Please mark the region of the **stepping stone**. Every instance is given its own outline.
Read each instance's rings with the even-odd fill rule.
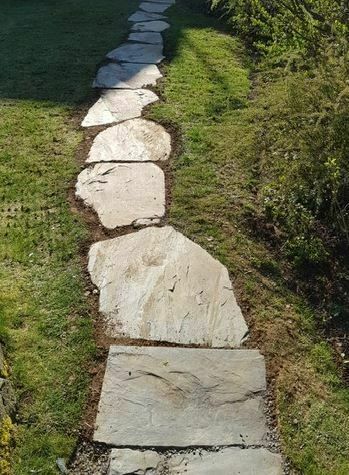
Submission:
[[[148,13],[144,11],[137,11],[128,18],[128,21],[133,22],[139,22],[157,20],[166,19],[166,16],[157,14],[155,13]]]
[[[152,163],[130,163],[126,164],[112,163],[100,163],[91,168],[85,169],[80,173],[76,187],[76,195],[83,199],[85,203],[96,211],[103,226],[109,229],[129,225],[140,219],[149,218],[157,218],[163,216],[165,212],[165,188],[164,175],[161,169]]]
[[[109,124],[115,122],[120,122],[141,116],[144,107],[159,100],[158,96],[151,91],[144,89],[139,89],[135,90],[106,90],[102,91],[101,97],[89,110],[81,125],[85,127]]]
[[[267,433],[261,393],[266,389],[264,358],[256,350],[220,350],[187,348],[111,346],[109,353],[98,410],[94,435],[95,441],[118,447],[199,447],[235,445],[262,445]]]
[[[107,54],[107,58],[118,61],[122,61],[130,63],[144,63],[148,64],[159,63],[164,59],[162,45],[145,44],[137,43],[125,43]]]
[[[135,233],[96,243],[90,249],[88,267],[93,283],[100,289],[99,308],[106,320],[108,336],[188,344],[208,345],[214,347],[239,347],[247,333],[247,326],[235,298],[231,282],[226,268],[203,249],[169,226],[160,228],[147,228]]]
[[[170,26],[168,23],[160,20],[158,21],[154,21],[142,22],[136,23],[132,26],[131,31],[148,32],[159,32],[159,33],[169,28]]]
[[[161,35],[160,33],[152,32],[146,32],[142,33],[130,33],[129,37],[128,38],[129,41],[133,41],[152,44],[163,44],[163,40]]]
[[[175,0],[151,0],[151,3],[164,3],[171,4],[171,5],[175,4]]]
[[[154,475],[161,475],[165,473],[169,475],[277,475],[283,475],[281,456],[270,452],[266,448],[250,449],[242,449],[238,447],[230,447],[215,451],[199,450],[174,453],[160,453],[150,450],[112,449],[110,457],[110,463],[108,475],[119,475],[140,474],[148,473]]]
[[[158,3],[142,2],[139,6],[140,9],[146,12],[153,13],[162,13],[166,11],[170,6],[171,8],[171,4],[162,3]]]
[[[116,161],[120,162],[124,161],[131,162],[154,161],[160,161],[167,160],[171,152],[171,137],[162,126],[150,121],[142,119],[133,119],[109,128],[98,134],[94,141],[86,161],[89,163],[96,162],[109,162]]]
[[[97,76],[92,86],[96,88],[119,89],[137,89],[149,85],[155,85],[157,80],[162,77],[162,75],[157,67],[153,64],[120,63],[122,64],[109,63],[99,69]]]

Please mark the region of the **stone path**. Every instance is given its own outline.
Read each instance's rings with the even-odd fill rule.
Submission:
[[[281,456],[268,450],[268,432],[264,402],[266,383],[264,358],[258,351],[240,348],[248,333],[248,328],[236,300],[227,269],[199,246],[162,221],[165,215],[165,175],[159,165],[169,159],[171,152],[171,137],[162,126],[140,118],[145,107],[158,100],[157,95],[144,87],[153,86],[162,76],[157,66],[163,59],[163,42],[161,32],[169,27],[164,13],[174,4],[174,0],[153,0],[141,2],[137,11],[128,18],[132,25],[127,42],[107,54],[108,63],[100,68],[92,86],[100,90],[100,99],[91,107],[82,123],[83,127],[115,124],[97,134],[86,161],[86,168],[79,174],[75,194],[97,213],[102,226],[113,229],[131,225],[144,228],[92,244],[89,254],[88,271],[99,292],[99,310],[105,322],[106,336],[118,342],[110,347],[94,432],[94,441],[111,447],[108,475],[144,474],[231,475],[282,475]],[[132,342],[134,346],[123,346],[121,341]]]

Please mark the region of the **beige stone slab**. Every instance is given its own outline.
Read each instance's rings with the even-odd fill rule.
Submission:
[[[159,64],[164,58],[163,53],[163,48],[161,44],[149,44],[137,43],[130,42],[122,45],[107,54],[107,58],[112,59],[110,60],[132,63]]]
[[[94,435],[94,440],[117,447],[196,447],[236,445],[262,445],[267,433],[261,393],[266,388],[264,359],[257,350],[219,350],[192,348],[144,347],[133,347],[111,346],[109,353],[98,410]]]
[[[144,89],[137,89],[135,90],[103,90],[100,98],[89,110],[81,125],[85,127],[95,126],[109,124],[115,122],[120,122],[141,116],[143,108],[150,104],[159,100],[158,96],[151,91]]]
[[[146,12],[153,13],[162,13],[166,11],[170,6],[171,8],[171,4],[167,3],[161,3],[145,2],[141,2],[140,6],[139,7],[140,9]]]
[[[254,448],[244,449],[237,447],[230,447],[219,450],[212,451],[202,450],[161,453],[151,450],[112,449],[110,457],[110,465],[108,475],[130,475],[128,474],[169,475],[282,475],[283,473],[281,456],[271,452],[264,448]]]
[[[106,89],[137,89],[151,85],[156,85],[157,80],[161,78],[162,76],[157,66],[153,64],[121,63],[110,63],[101,67],[98,72],[92,87]]]
[[[136,23],[132,26],[131,30],[137,32],[159,32],[159,33],[169,28],[170,26],[167,22],[159,20],[158,21],[154,21],[140,22]]]
[[[183,344],[195,344],[216,347],[239,347],[247,332],[247,326],[235,298],[231,282],[226,268],[203,249],[169,226],[159,228],[147,228],[132,234],[96,243],[91,247],[89,255],[89,270],[93,282],[100,290],[100,311],[106,320],[108,335],[115,337],[124,336],[136,339],[171,342]]]
[[[160,14],[143,11],[137,11],[128,18],[128,21],[133,22],[140,22],[158,20],[166,19],[166,16]]]
[[[162,126],[153,122],[139,118],[130,120],[109,128],[97,135],[90,150],[87,160],[88,163],[122,161],[140,162],[145,161],[163,161],[169,158],[171,151],[171,137]]]
[[[76,187],[76,193],[85,203],[96,211],[103,226],[110,229],[131,224],[140,219],[162,217],[165,212],[165,190],[164,175],[161,169],[152,163],[99,163],[91,168],[85,169],[80,173]]]

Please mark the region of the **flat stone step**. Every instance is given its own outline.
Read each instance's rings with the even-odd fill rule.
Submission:
[[[140,22],[158,20],[166,19],[166,16],[160,14],[147,12],[145,11],[138,11],[134,13],[128,18],[128,21],[133,22]]]
[[[164,3],[171,4],[171,5],[175,4],[175,0],[151,0],[151,3]]]
[[[107,89],[137,89],[151,85],[156,85],[157,80],[161,78],[162,75],[157,67],[153,64],[121,63],[110,63],[101,67],[98,72],[92,87]]]
[[[264,448],[250,449],[243,449],[236,447],[230,447],[215,451],[198,450],[175,453],[160,453],[150,450],[113,449],[111,452],[109,470],[108,475],[128,475],[133,474],[166,475],[283,475],[281,456],[271,452]]]
[[[170,26],[167,22],[159,20],[158,21],[154,21],[140,22],[134,24],[131,29],[132,31],[145,32],[159,32],[159,33],[169,28]]]
[[[120,162],[125,161],[129,162],[156,161],[163,161],[169,158],[171,151],[171,137],[162,126],[151,121],[139,118],[130,120],[109,128],[97,135],[91,148],[86,162],[90,163],[103,162]]]
[[[140,9],[146,12],[153,13],[161,13],[165,12],[168,8],[172,6],[170,3],[166,3],[160,2],[161,3],[145,2],[141,2],[139,6]]]
[[[264,359],[257,350],[223,350],[157,347],[133,347],[111,346],[109,353],[96,421],[94,440],[116,447],[199,447],[239,445],[251,446],[264,444],[267,433],[262,393],[266,388]]]
[[[142,33],[130,33],[128,40],[137,42],[153,44],[163,44],[163,41],[161,33],[153,32],[144,32]]]
[[[247,332],[247,326],[235,298],[231,282],[226,268],[203,249],[169,226],[159,228],[152,227],[127,235],[94,244],[90,249],[88,267],[93,282],[100,290],[99,308],[106,321],[108,335],[114,337],[124,336],[136,339],[171,342],[183,344],[195,344],[216,347],[236,347],[240,346]]]
[[[86,205],[90,206],[96,211],[101,222],[106,228],[111,229],[132,224],[140,219],[151,218],[159,218],[165,214],[165,186],[164,175],[161,169],[152,163],[98,163],[94,167],[83,170],[78,177],[76,188],[76,195],[83,199]]]
[[[95,126],[108,124],[116,122],[120,122],[141,116],[144,107],[159,100],[158,96],[151,91],[144,89],[138,89],[134,90],[103,90],[100,98],[89,110],[81,125],[85,127]]]
[[[159,44],[149,44],[135,43],[129,42],[131,43],[126,43],[113,50],[107,54],[107,58],[112,59],[110,60],[132,63],[159,64],[164,58],[163,53],[163,47]]]

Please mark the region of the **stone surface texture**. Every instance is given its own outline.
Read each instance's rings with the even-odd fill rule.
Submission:
[[[166,11],[171,5],[172,4],[166,3],[141,2],[139,8],[144,11],[146,12],[153,13],[162,13]]]
[[[159,20],[158,21],[154,21],[140,22],[134,24],[131,29],[132,31],[145,32],[159,32],[159,33],[169,28],[170,25],[167,22]]]
[[[261,393],[266,388],[264,359],[257,350],[219,350],[194,348],[138,347],[111,346],[109,352],[97,417],[94,437],[96,441],[119,447],[131,446],[136,447],[177,447],[241,445],[262,445],[266,436],[266,428]]]
[[[131,63],[157,64],[161,62],[164,58],[162,45],[158,44],[149,44],[135,43],[129,42],[131,43],[126,43],[113,50],[107,54],[107,58],[117,61],[121,61]]]
[[[142,22],[146,21],[159,20],[166,19],[166,16],[159,14],[155,13],[151,13],[144,11],[137,11],[128,18],[128,21],[133,22]]]
[[[153,64],[120,63],[122,64],[110,63],[101,67],[98,72],[92,87],[107,89],[137,89],[151,85],[156,85],[157,80],[162,77],[162,75],[157,67]]]
[[[163,44],[163,41],[161,33],[153,32],[144,32],[136,33],[138,32],[134,32],[129,34],[128,41],[133,41],[146,43],[151,44]]]
[[[100,289],[100,310],[107,322],[110,336],[125,336],[130,338],[190,344],[208,345],[214,347],[236,347],[240,345],[247,331],[247,327],[234,295],[227,269],[204,250],[171,227],[167,226],[160,228],[151,227],[125,236],[96,243],[90,248],[89,269],[94,284]]]
[[[135,90],[103,90],[101,97],[89,110],[82,123],[83,128],[84,127],[104,125],[116,122],[120,122],[141,116],[143,108],[159,99],[157,95],[151,91],[144,89],[137,89]]]
[[[110,229],[120,226],[131,225],[134,221],[145,218],[162,217],[165,212],[165,191],[164,174],[159,167],[151,163],[98,163],[94,167],[83,170],[79,175],[76,187],[76,193],[85,203],[96,211],[103,226]]]
[[[163,127],[151,121],[145,120],[140,118],[127,121],[107,129],[97,135],[90,150],[87,160],[88,163],[96,162],[127,161],[135,162],[150,161],[163,161],[169,158],[171,151],[171,137]]]
[[[271,475],[283,475],[281,456],[273,453],[264,448],[243,449],[236,447],[231,447],[215,451],[198,450],[181,452],[176,454],[168,452],[163,454],[152,450],[113,449],[111,452],[109,470],[108,475],[124,475],[135,474],[158,475]]]

